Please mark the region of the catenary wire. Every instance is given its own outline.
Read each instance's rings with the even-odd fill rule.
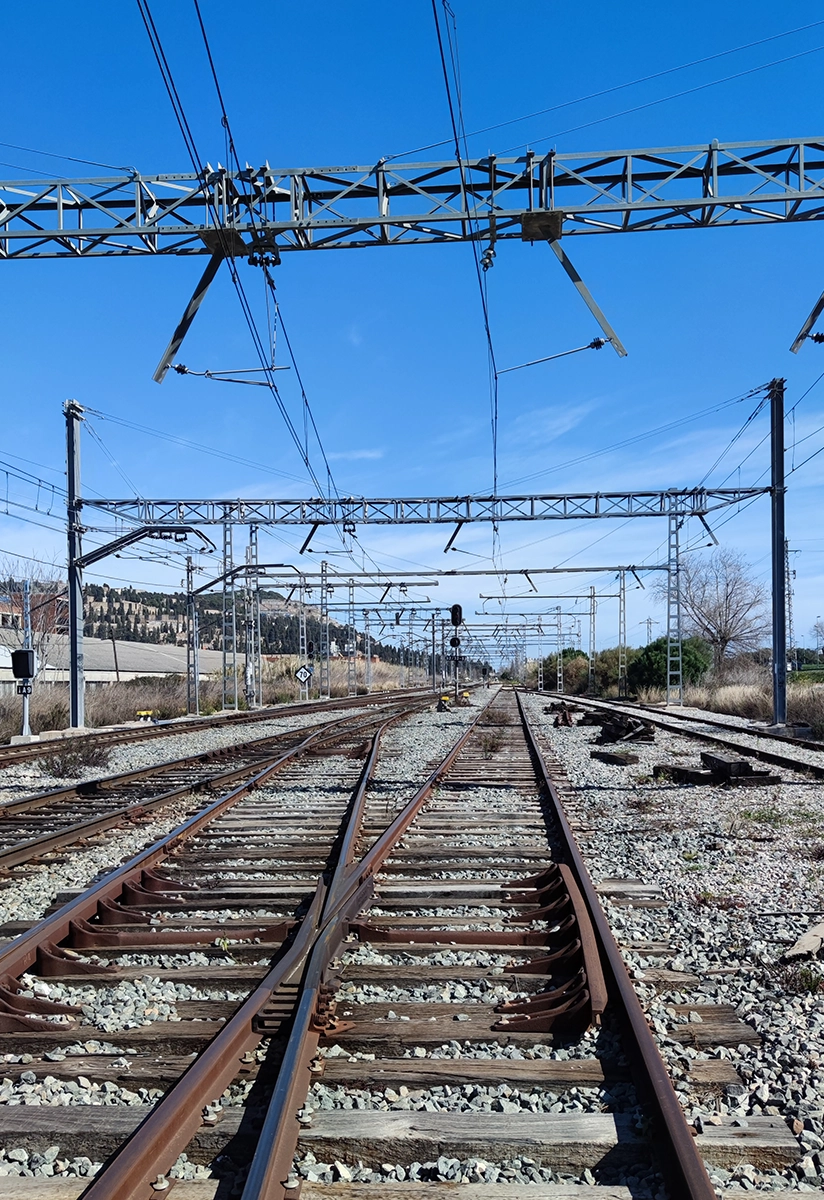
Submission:
[[[679,427],[743,402],[755,395],[768,385],[760,385],[743,394],[701,410],[695,413],[598,449],[548,468],[506,481],[502,486],[508,487],[524,483],[609,453],[662,433],[668,432]]]
[[[198,0],[193,0],[195,10],[222,116],[222,123],[226,132],[228,151],[234,160],[237,171],[242,171],[230,125],[227,111],[209,41]],[[308,399],[294,354],[280,313],[280,319],[291,360],[299,383],[305,413],[308,413],[317,442],[327,472],[327,485],[330,491],[338,495],[328,460]],[[274,297],[274,281],[269,273],[268,268],[264,265],[264,276]],[[309,469],[308,442],[301,453],[305,463]],[[256,229],[256,220],[254,212],[250,207],[249,213],[252,224]],[[293,435],[300,451],[299,439],[295,430]],[[320,484],[312,472],[313,481],[320,489]],[[271,384],[275,391],[274,384],[272,379]]]
[[[264,278],[271,293],[292,364],[301,391],[304,419],[304,445],[302,457],[319,492],[323,495],[323,490],[310,464],[308,446],[308,433],[307,420],[311,425],[326,469],[328,493],[340,497],[306,392],[301,373],[294,353],[277,299],[274,282],[267,265],[263,262]],[[222,123],[226,132],[227,144],[227,157],[231,154],[239,173],[241,168],[213,57],[198,0],[193,1],[222,115]],[[347,546],[345,533],[335,521],[335,529],[345,550],[354,561],[351,549]],[[262,364],[266,361],[261,343],[259,354]],[[271,371],[269,373],[273,392],[277,392]],[[250,209],[252,224],[257,229],[254,212]],[[300,451],[299,438],[294,430],[293,437]],[[377,569],[377,563],[370,557],[370,561]],[[241,286],[237,276],[235,286]],[[363,554],[367,553],[362,546]]]
[[[662,97],[595,119],[534,139],[528,142],[508,147],[499,153],[505,155],[520,150],[527,149],[542,142],[547,141],[589,128],[669,102],[734,80],[820,52],[824,49],[824,44],[774,61],[751,68]]]
[[[324,494],[310,461],[304,456],[299,437],[272,374],[268,369],[268,355],[265,351],[247,296],[225,237],[221,223],[212,201],[208,201],[232,282],[237,294],[245,320],[262,367],[267,371],[272,395],[313,484]],[[202,160],[189,124],[147,0],[137,0],[138,7],[175,116],[196,174],[203,178]]]
[[[84,411],[89,412],[103,419],[160,439],[221,459],[259,470],[271,475],[276,475],[300,483],[304,483],[303,477],[276,469],[270,466],[212,447],[163,431],[135,423],[119,416],[84,406]]]
[[[457,50],[457,27],[454,14],[447,0],[441,0],[455,88],[455,100],[453,98],[436,0],[431,0],[439,54],[460,177],[463,208],[469,214],[468,191],[463,158],[469,156],[463,116],[459,66]],[[498,494],[498,372],[490,323],[486,272],[482,271],[477,236],[469,240],[481,304],[486,342],[492,440],[493,496]],[[500,550],[498,522],[492,522],[493,561]],[[450,32],[449,15],[452,19],[453,32]],[[472,231],[472,219],[470,215],[467,221]]]
[[[45,157],[86,165],[100,167],[107,170],[137,174],[135,167],[119,166],[75,156],[54,153],[4,141],[0,141],[0,146]]]
[[[716,458],[713,463],[698,483],[697,487],[703,487],[715,469],[736,443],[744,434],[755,419],[763,409],[769,399],[765,396],[760,399],[758,403]]]
[[[824,21],[817,21],[753,41],[656,72],[555,105],[514,118],[483,127],[466,135],[470,138],[560,110],[623,90],[737,53],[815,28],[822,25]],[[387,161],[449,144],[449,139],[443,139],[388,156]]]

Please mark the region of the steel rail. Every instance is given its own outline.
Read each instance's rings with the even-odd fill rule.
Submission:
[[[715,1200],[715,1191],[688,1126],[663,1059],[659,1051],[578,845],[534,731],[524,708],[521,694],[517,691],[516,696],[525,732],[565,842],[568,858],[586,905],[601,948],[602,960],[610,975],[636,1051],[635,1056],[639,1071],[638,1081],[655,1104],[662,1136],[668,1152],[660,1155],[663,1166],[670,1179],[672,1200]]]
[[[325,727],[321,724],[301,728],[233,744],[229,746],[110,775],[79,781],[73,784],[38,792],[22,798],[0,803],[0,819],[35,810],[63,799],[75,798],[82,799],[93,798],[129,783],[164,775],[174,770],[204,766],[234,754],[248,753],[254,746],[262,749],[270,743],[282,740],[291,735],[296,736]],[[191,789],[205,785],[210,777],[192,782]]]
[[[72,922],[88,920],[97,914],[99,904],[116,898],[126,885],[138,883],[144,870],[151,869],[217,816],[232,807],[246,794],[262,784],[282,766],[317,745],[336,740],[343,733],[350,733],[352,727],[347,724],[346,730],[332,730],[324,726],[310,734],[295,746],[285,751],[274,761],[228,793],[186,819],[165,836],[144,849],[72,900],[0,949],[0,976],[8,975],[16,977],[36,964],[39,945],[58,943],[71,934]],[[354,720],[348,717],[333,724],[338,725]]]
[[[789,746],[796,746],[813,752],[824,753],[824,741],[800,736],[796,737],[756,726],[745,727],[723,719],[723,714],[705,712],[700,716],[680,710],[673,706],[662,712],[660,706],[634,701],[621,700],[615,706],[638,713],[665,716],[678,722],[693,722],[715,728],[775,742]],[[588,702],[593,702],[588,696]]]
[[[818,779],[824,779],[824,766],[797,759],[788,754],[745,745],[718,735],[671,723],[658,714],[626,706],[622,708],[619,703],[594,701],[585,697],[564,697],[559,693],[535,693],[542,695],[553,695],[574,704],[588,705],[594,709],[606,708],[614,711],[643,712],[642,719],[660,728],[678,735],[713,744],[732,750],[746,757],[751,757],[769,764],[798,772],[806,773]],[[753,735],[752,731],[736,727],[735,731],[745,736],[763,736],[770,739],[773,735],[766,733]],[[775,740],[785,742],[790,739],[775,738]],[[695,717],[695,721],[700,722],[701,718]],[[734,727],[728,726],[731,732]]]
[[[432,691],[427,686],[393,691],[375,691],[363,696],[352,696],[270,707],[243,712],[218,713],[207,717],[193,718],[172,718],[157,724],[89,730],[81,733],[60,731],[60,736],[40,742],[15,745],[6,744],[0,745],[0,766],[6,766],[51,754],[93,744],[113,745],[198,732],[225,726],[241,725],[331,709],[364,706],[381,701],[401,698]]]
[[[285,1182],[289,1174],[299,1134],[296,1115],[299,1099],[307,1093],[311,1077],[310,1064],[315,1057],[323,1024],[313,1020],[332,957],[346,934],[348,922],[372,893],[374,876],[413,822],[440,779],[449,770],[491,702],[490,698],[444,758],[359,862],[346,863],[354,848],[354,835],[344,847],[326,898],[323,922],[309,962],[299,1003],[276,1084],[242,1193],[242,1200],[286,1200]]]
[[[260,759],[199,780],[195,780],[153,797],[135,802],[56,830],[25,840],[0,851],[0,870],[9,869],[50,851],[68,846],[91,834],[103,832],[120,824],[166,806],[175,801],[204,790],[224,786],[275,763],[279,766],[284,764],[283,751],[277,751]],[[344,732],[359,728],[346,723],[365,719],[359,714],[335,721],[340,736],[340,726],[346,725]],[[148,768],[143,771],[126,774],[126,778],[154,773],[157,768]],[[311,728],[290,732],[297,737],[313,732]],[[280,734],[271,739],[259,739],[260,743],[283,738],[287,734]],[[330,728],[328,724],[316,728],[321,735]],[[242,744],[235,749],[252,746],[255,742]],[[54,795],[50,792],[42,802],[46,803]],[[106,782],[116,781],[118,777],[107,777]],[[176,763],[161,765],[166,768]],[[184,765],[188,760],[179,760]]]
[[[258,747],[262,749],[272,742],[298,737],[315,729],[322,730],[330,727],[331,722],[294,729],[278,731],[264,736],[243,741],[150,765],[109,775],[79,781],[73,784],[36,793],[20,799],[0,802],[0,819],[9,815],[14,815],[41,807],[61,798],[94,796],[101,791],[111,790],[124,784],[155,776],[160,776],[173,770],[207,764],[232,755],[248,753]],[[377,710],[397,703],[397,699],[383,696],[373,705]],[[307,707],[310,712],[319,710]],[[193,782],[192,787],[199,786]]]
[[[377,761],[381,738],[388,726],[406,714],[402,711],[382,723],[373,739],[350,804],[332,883],[319,879],[308,912],[298,927],[292,945],[215,1037],[112,1158],[83,1193],[83,1200],[147,1200],[156,1193],[151,1183],[166,1173],[200,1127],[202,1108],[223,1091],[236,1076],[241,1056],[258,1045],[266,1033],[255,1029],[255,1021],[280,986],[291,981],[304,968],[318,937],[327,897],[338,879],[343,857],[361,827],[366,791]],[[319,986],[308,989],[304,981],[294,1022],[308,1025],[317,1006]],[[285,1087],[287,1075],[299,1072],[289,1056],[294,1040],[291,1036],[278,1077],[278,1087]],[[362,905],[372,882],[350,898],[350,909]]]

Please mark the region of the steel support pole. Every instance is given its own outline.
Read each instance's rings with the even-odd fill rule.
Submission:
[[[299,611],[298,615],[299,625],[299,666],[309,665],[308,658],[308,650],[305,595],[306,590],[304,581],[301,577],[299,588]],[[308,702],[310,679],[304,683],[299,681],[299,696],[301,703]]]
[[[667,669],[666,704],[683,705],[682,639],[680,572],[680,529],[683,518],[671,508],[668,514],[668,559],[669,567],[667,579]]]
[[[792,582],[794,575],[790,563],[790,546],[789,539],[785,538],[784,544],[785,560],[786,613],[786,629],[787,647],[789,668],[794,671],[798,669],[798,655],[794,632],[793,607],[793,587]]]
[[[357,693],[357,641],[355,617],[355,586],[354,581],[350,579],[348,587],[348,618],[347,641],[347,695],[352,696]]]
[[[235,712],[239,707],[239,687],[237,653],[238,638],[237,633],[237,593],[235,575],[231,579],[231,616],[232,638],[232,666],[234,705]]]
[[[255,707],[257,689],[255,669],[253,594],[252,583],[251,558],[251,548],[247,546],[246,557],[246,570],[244,580],[243,604],[244,640],[244,681],[243,694],[248,709]]]
[[[785,528],[784,419],[784,401],[785,379],[772,379],[770,386],[771,435],[771,492],[772,510],[771,514],[772,554],[772,644],[773,702],[773,720],[775,725],[785,725],[787,720],[786,693],[786,580],[784,556]]]
[[[232,527],[230,521],[225,519],[222,526],[223,539],[222,548],[222,572],[223,576],[221,622],[222,676],[221,706],[223,710],[227,709],[229,646],[229,635],[232,628],[229,613],[229,596],[230,579],[233,568],[232,553]]]
[[[263,705],[263,664],[261,630],[261,614],[258,525],[251,525],[250,530],[250,555],[253,567],[254,583],[253,601],[254,613],[254,661],[256,685],[256,701],[259,707]]]
[[[329,597],[327,577],[328,573],[328,564],[326,560],[322,560],[321,565],[320,606],[320,676],[319,699],[329,699],[331,695],[330,649],[329,630]]]
[[[200,646],[199,621],[199,614],[196,599],[193,606],[193,668],[194,682],[195,714],[200,716],[199,665],[199,650]]]
[[[83,409],[75,400],[69,400],[64,405],[67,441],[67,513],[68,561],[69,639],[70,661],[69,687],[70,693],[70,727],[81,728],[85,725],[85,682],[83,640],[84,617],[82,583],[82,572],[78,564],[82,554],[81,532],[80,425]]]
[[[431,657],[431,665],[432,687],[434,693],[437,689],[436,656],[436,620],[434,612],[432,616]]]
[[[197,682],[196,675],[193,679],[194,665],[194,648],[195,624],[194,620],[195,600],[193,593],[193,558],[189,555],[186,560],[186,623],[187,671],[187,713],[192,714],[196,709],[195,694],[197,690]]]
[[[595,668],[596,636],[596,614],[597,610],[596,597],[596,591],[594,586],[590,586],[589,640],[589,657],[588,674],[587,695],[594,696],[596,691]]]
[[[626,572],[622,570],[619,574],[619,634],[618,657],[618,689],[619,697],[625,697],[627,693],[627,643],[626,620]]]
[[[372,690],[372,651],[370,617],[370,610],[363,610],[364,626],[365,679],[365,683],[367,694],[370,694]]]
[[[563,657],[562,658],[563,646],[563,635],[561,611],[559,605],[557,617],[557,646],[556,669],[556,690],[559,694],[563,694],[564,690]]]

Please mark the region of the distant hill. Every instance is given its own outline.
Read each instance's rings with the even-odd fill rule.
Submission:
[[[84,586],[85,610],[84,636],[107,640],[112,639],[157,644],[186,645],[186,596],[185,592],[163,593],[140,590],[129,587],[117,588],[106,585],[88,584]],[[264,590],[261,594],[261,647],[264,654],[299,654],[299,623],[296,605],[284,606],[282,593]],[[221,646],[222,596],[218,592],[197,597],[201,647],[218,650]],[[391,663],[399,662],[400,652],[397,646],[384,644],[372,638],[372,657]],[[320,621],[317,607],[307,606],[307,640],[314,643],[316,653],[320,643]],[[345,650],[346,629],[333,619],[330,623],[330,636],[342,654]],[[243,641],[243,599],[239,591],[237,628],[239,644]],[[428,656],[423,652],[415,652],[414,665],[421,665]],[[362,634],[358,635],[358,650],[363,650]]]

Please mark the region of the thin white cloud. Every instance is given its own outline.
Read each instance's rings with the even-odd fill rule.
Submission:
[[[370,449],[362,448],[349,451],[333,452],[327,454],[327,458],[331,461],[377,460],[383,458],[384,454],[384,449]]]

